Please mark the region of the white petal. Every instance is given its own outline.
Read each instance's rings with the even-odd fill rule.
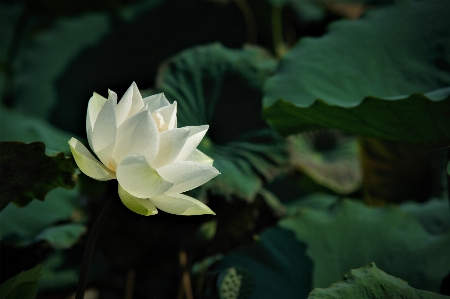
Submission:
[[[199,150],[197,149],[195,149],[192,153],[185,161],[190,161],[203,164],[206,165],[212,166],[214,160]]]
[[[164,193],[169,194],[181,193],[195,188],[205,183],[213,178],[219,174],[218,170],[214,167],[194,162],[186,161],[178,161],[160,168],[158,169],[158,173],[166,180],[174,184],[175,185]]]
[[[130,86],[120,100],[116,107],[116,111],[117,126],[120,126],[126,119],[130,111],[132,102],[133,91],[133,87],[131,86]]]
[[[190,134],[188,138],[188,139],[179,155],[176,159],[176,161],[181,161],[185,160],[189,157],[199,144],[205,135],[209,127],[208,125],[204,125],[200,126],[185,126],[190,130]]]
[[[147,161],[143,155],[136,154],[132,154],[121,161],[118,166],[116,174],[119,184],[129,193],[138,198],[148,198],[162,194],[171,188],[173,184],[163,179],[151,165]]]
[[[175,129],[166,131],[159,133],[160,142],[158,154],[154,160],[152,164],[154,167],[158,168],[173,162],[177,157],[182,149],[190,133],[189,129],[185,128],[179,128]]]
[[[176,119],[177,107],[177,102],[175,101],[174,103],[164,107],[158,109],[152,113],[153,116],[160,132],[163,131],[174,129],[176,127],[177,117]]]
[[[88,107],[86,117],[86,130],[89,144],[92,149],[92,144],[92,140],[91,142],[93,128],[99,113],[104,104],[106,103],[107,99],[100,95],[94,92],[88,103]]]
[[[112,101],[117,104],[117,94],[113,91],[108,89],[108,99],[114,100]]]
[[[165,93],[160,93],[144,98],[143,101],[144,103],[148,104],[148,109],[152,112],[153,112],[158,109],[168,105],[170,105],[170,103],[166,98],[164,94]]]
[[[114,99],[108,99],[103,106],[100,111],[97,118],[94,126],[92,135],[91,139],[93,152],[95,152],[103,164],[109,167],[109,164],[112,153],[113,153],[116,140],[117,128],[116,123],[115,108],[115,104]]]
[[[155,123],[149,111],[145,110],[126,120],[118,129],[116,145],[113,155],[113,160],[118,163],[128,155],[136,153],[143,154],[151,164],[158,153],[159,143],[159,134]]]
[[[144,103],[141,95],[137,86],[134,81],[127,90],[119,102],[116,109],[117,126],[119,126],[125,121],[129,118],[133,116],[137,113],[144,107]]]
[[[144,103],[140,92],[135,82],[133,82],[131,86],[132,90],[133,90],[132,97],[132,101],[130,110],[129,114],[127,118],[129,118],[136,114],[137,113],[144,107]]]
[[[88,176],[94,179],[102,181],[110,180],[115,178],[115,174],[98,161],[83,144],[76,139],[72,138],[68,142],[72,153],[75,160],[80,170]]]
[[[150,201],[159,209],[164,211],[168,213],[179,215],[192,215],[215,214],[210,208],[201,202],[193,198],[183,194],[173,194],[171,195],[161,195],[151,198],[150,197]]]
[[[132,195],[126,191],[119,185],[118,188],[118,193],[121,200],[124,205],[132,211],[136,213],[141,215],[146,216],[154,215],[158,213],[158,211],[155,206],[151,203],[149,199],[143,198],[139,198]]]

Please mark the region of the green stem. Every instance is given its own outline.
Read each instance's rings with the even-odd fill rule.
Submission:
[[[449,204],[449,208],[450,206],[450,146],[447,150],[447,164],[445,168],[446,175],[447,179],[447,193]]]
[[[13,76],[15,75],[13,69],[13,64],[14,66],[16,56],[19,51],[20,44],[26,32],[30,20],[32,16],[32,13],[29,7],[31,4],[25,4],[23,9],[17,22],[15,26],[11,41],[9,47],[7,51],[6,61],[4,66],[0,66],[5,68],[5,84],[3,84],[3,89],[1,92],[0,96],[3,100],[3,104],[8,107],[13,107],[13,88],[12,88],[14,80]]]
[[[118,201],[114,192],[109,198],[95,222],[89,233],[85,249],[81,266],[78,284],[75,299],[83,299],[84,297],[92,257],[97,239],[105,222],[115,206]]]
[[[273,6],[272,11],[272,37],[273,41],[274,51],[277,57],[277,58],[281,58],[285,53],[285,48],[283,36],[282,19],[282,8],[277,6]]]
[[[250,6],[246,0],[234,0],[235,3],[241,11],[243,15],[246,24],[247,34],[247,42],[251,44],[256,44],[257,42],[257,29],[255,17]]]

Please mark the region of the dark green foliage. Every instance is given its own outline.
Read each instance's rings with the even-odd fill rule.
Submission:
[[[66,249],[72,247],[86,231],[85,225],[78,223],[68,223],[70,224],[57,225],[46,229],[36,236],[33,241],[45,241],[52,247],[56,249]]]
[[[318,184],[326,187],[339,194],[350,194],[360,188],[362,183],[362,178],[361,167],[358,154],[358,147],[357,140],[353,137],[348,136],[337,130],[320,130],[318,131],[288,136],[288,149],[290,160],[290,164],[298,170],[310,177]]]
[[[240,247],[225,256],[225,258],[216,265],[210,273],[216,275],[223,275],[231,268],[244,268],[252,274],[252,280],[254,284],[252,287],[251,298],[306,298],[311,288],[311,276],[313,264],[309,258],[305,254],[306,248],[305,244],[295,239],[292,232],[285,230],[276,228],[272,228],[265,231],[261,234],[260,239],[252,243]],[[212,284],[207,286],[207,292],[214,293],[215,285],[219,282],[215,280]]]
[[[74,135],[72,135],[53,126],[43,120],[24,115],[13,110],[5,108],[4,106],[0,106],[0,126],[1,128],[0,141],[21,141],[26,143],[40,141],[44,143],[48,149],[70,153],[70,151],[67,141]]]
[[[59,188],[54,189],[48,193],[44,202],[38,201],[32,201],[27,206],[18,208],[16,205],[9,205],[1,212],[0,223],[1,230],[0,231],[2,240],[9,238],[17,238],[21,240],[32,240],[39,234],[56,223],[66,223],[69,221],[78,221],[82,218],[84,213],[81,209],[78,199],[79,193],[79,188],[77,187],[71,190]]]
[[[449,200],[433,198],[424,203],[410,202],[402,203],[399,207],[401,210],[415,217],[428,232],[432,234],[442,234],[449,230],[450,230],[449,203]]]
[[[345,274],[342,280],[333,284],[329,288],[323,289],[316,289],[311,292],[307,299],[359,298],[374,299],[396,298],[399,299],[445,299],[450,297],[427,291],[419,290],[412,288],[404,281],[398,278],[392,276],[377,268],[376,263],[371,263],[366,266],[356,269],[351,270]]]
[[[68,248],[73,248],[86,231],[86,225],[79,223],[85,216],[79,202],[79,186],[71,190],[60,188],[54,189],[47,194],[45,201],[32,201],[27,206],[19,208],[15,205],[8,205],[1,213],[0,220],[1,258],[0,262],[2,266],[0,279],[3,280],[18,273],[21,269],[26,269],[38,263],[43,263],[42,274],[39,285],[39,290],[43,290],[72,287],[76,284],[78,277],[77,268],[81,260],[81,251],[75,260],[66,254]]]
[[[308,293],[314,288],[319,287],[323,288],[338,280],[348,270],[373,261],[391,274],[408,282],[412,287],[435,292],[439,292],[441,281],[447,275],[450,264],[448,249],[450,245],[450,235],[448,231],[448,223],[442,223],[441,233],[430,234],[425,228],[436,219],[436,214],[428,208],[415,210],[415,215],[421,214],[419,218],[428,220],[420,222],[410,215],[395,207],[371,208],[347,199],[340,201],[333,197],[319,195],[300,202],[291,208],[291,216],[285,218],[280,221],[277,228],[270,229],[263,232],[259,241],[242,247],[229,254],[218,265],[212,273],[219,273],[231,267],[244,267],[252,273],[255,281],[255,288],[251,298],[273,298],[277,296],[284,298],[306,298]]]
[[[280,221],[279,226],[291,230],[296,234],[296,238],[308,245],[307,255],[314,261],[313,282],[313,287],[326,287],[338,279],[349,269],[355,268],[372,261],[393,275],[407,281],[412,287],[438,292],[440,283],[450,267],[450,257],[447,253],[450,243],[450,233],[446,232],[436,235],[429,234],[416,219],[394,207],[372,208],[350,200],[339,201],[328,210],[300,209],[297,214]]]
[[[36,297],[38,286],[39,277],[41,276],[40,272],[42,268],[42,264],[40,264],[35,267],[29,270],[22,272],[6,281],[0,285],[0,299],[33,299]]]
[[[319,100],[307,108],[299,107],[289,101],[281,100],[265,110],[264,115],[269,122],[285,135],[293,133],[321,128],[337,128],[344,131],[364,136],[369,136],[392,140],[411,142],[429,142],[444,141],[450,138],[450,121],[448,117],[450,110],[450,87],[432,93],[424,94],[417,93],[412,95],[393,99],[384,98],[366,97],[357,106],[349,107],[332,104]]]
[[[92,13],[83,15],[77,18],[57,20],[55,26],[45,31],[40,32],[27,41],[17,55],[16,60],[21,63],[16,63],[17,67],[15,70],[16,76],[16,89],[14,107],[23,113],[46,119],[48,117],[52,108],[57,104],[58,96],[54,83],[65,70],[72,60],[84,50],[94,44],[110,30],[109,18],[106,14],[98,13]],[[70,96],[70,93],[61,96],[64,98]],[[72,89],[78,89],[74,85]]]
[[[450,34],[447,15],[450,3],[443,1],[426,3],[409,1],[373,10],[360,20],[335,22],[329,29],[329,33],[319,39],[303,38],[282,60],[276,74],[267,83],[264,100],[265,118],[284,134],[294,133],[320,127],[332,127],[363,135],[406,141],[419,142],[435,141],[449,137],[448,113],[450,108],[448,90],[441,90],[432,94],[423,95],[423,93],[450,86],[449,63],[450,43],[446,36]]]
[[[59,187],[70,189],[74,187],[76,182],[74,159],[65,156],[64,153],[57,153],[49,156],[45,154],[45,144],[38,142],[27,144],[20,142],[0,142],[0,177],[8,179],[2,182],[0,192],[0,209],[2,209],[11,201],[20,206],[26,206],[32,199],[44,200],[46,194],[54,188]]]
[[[165,93],[168,99],[178,103],[178,126],[210,124],[210,128],[199,149],[214,159],[214,165],[222,174],[204,186],[228,197],[232,195],[251,201],[260,190],[265,180],[270,180],[280,172],[280,166],[284,158],[283,144],[267,126],[260,115],[261,106],[262,88],[265,81],[274,71],[278,64],[264,50],[256,47],[249,47],[242,50],[228,49],[218,44],[214,44],[187,50],[174,57],[161,67],[158,77],[157,88]]]
[[[83,136],[85,131],[84,121],[87,103],[94,90],[104,96],[109,88],[121,95],[134,80],[141,89],[153,87],[159,65],[170,57],[187,48],[218,41],[229,47],[239,48],[246,42],[246,32],[244,19],[238,7],[232,3],[223,5],[207,1],[158,1],[144,1],[119,8],[115,13],[107,13],[103,11],[90,12],[71,18],[58,18],[53,27],[33,35],[17,57],[17,78],[17,87],[20,93],[14,95],[16,106],[23,112],[48,118],[54,124],[61,128]]]

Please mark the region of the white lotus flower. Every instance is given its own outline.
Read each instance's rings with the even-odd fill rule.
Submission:
[[[86,122],[87,135],[90,146],[101,162],[97,160],[83,144],[74,138],[68,142],[79,169],[91,178],[102,181],[117,179],[119,184],[118,192],[122,202],[131,210],[142,215],[152,215],[157,213],[157,208],[172,214],[186,215],[215,214],[212,210],[201,202],[182,193],[200,186],[220,173],[212,166],[213,160],[209,157],[196,149],[208,129],[208,125],[177,128],[177,102],[170,104],[162,93],[143,98],[134,82],[117,104],[117,95],[110,90],[108,100],[95,92],[89,101]]]

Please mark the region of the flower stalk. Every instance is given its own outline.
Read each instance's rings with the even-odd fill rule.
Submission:
[[[93,254],[96,242],[99,235],[103,226],[107,220],[110,214],[118,202],[118,200],[115,195],[115,193],[112,193],[106,203],[101,212],[94,223],[90,231],[85,248],[80,271],[79,279],[77,287],[75,299],[83,299],[84,297],[88,277]]]

